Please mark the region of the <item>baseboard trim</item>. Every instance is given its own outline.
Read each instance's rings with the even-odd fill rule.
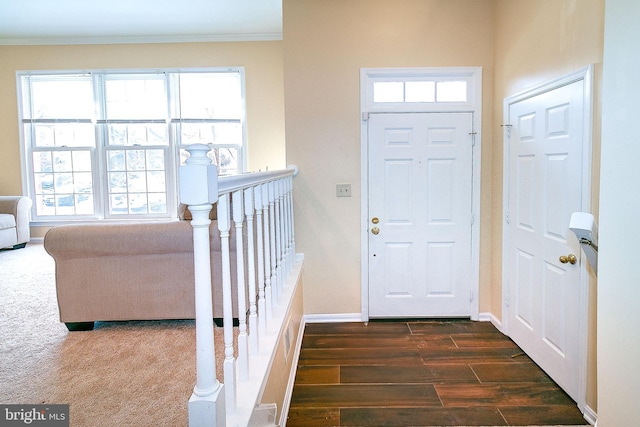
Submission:
[[[597,426],[597,413],[591,408],[590,408],[587,404],[584,409],[584,413],[583,414],[584,418],[588,423],[592,425]]]
[[[348,322],[362,322],[362,318],[361,313],[344,313],[342,314],[307,314],[303,316],[306,323],[325,323]]]
[[[492,314],[487,312],[482,312],[484,313],[479,313],[478,317],[478,321],[491,321],[492,316],[493,316]]]
[[[502,327],[502,323],[493,313],[487,312],[482,312],[484,313],[479,313],[479,318],[478,316],[479,321],[487,321],[492,323],[499,331],[503,332]]]
[[[360,313],[341,313],[339,314],[307,314],[303,316],[306,323],[326,323],[349,322],[362,322],[362,317]],[[478,321],[491,322],[497,329],[502,330],[502,323],[496,316],[488,312],[479,313]]]

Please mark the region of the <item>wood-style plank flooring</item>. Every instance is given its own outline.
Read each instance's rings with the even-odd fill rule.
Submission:
[[[340,426],[493,426],[516,425],[587,425],[575,404],[521,349],[489,323],[455,319],[424,321],[374,321],[367,323],[342,323],[308,324],[305,329],[287,423],[287,427]]]

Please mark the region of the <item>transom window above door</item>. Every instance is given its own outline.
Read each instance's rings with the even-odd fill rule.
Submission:
[[[425,103],[444,102],[466,102],[468,97],[466,81],[447,81],[418,80],[414,81],[377,81],[373,83],[373,103],[417,103],[421,102]]]
[[[402,69],[363,69],[362,84],[366,86],[361,103],[363,111],[372,113],[394,111],[398,112],[447,111],[472,111],[478,100],[481,83],[479,71],[474,68],[424,68]]]

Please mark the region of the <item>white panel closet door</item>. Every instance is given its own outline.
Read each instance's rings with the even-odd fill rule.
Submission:
[[[579,342],[580,250],[568,228],[571,213],[581,210],[582,184],[583,103],[583,82],[579,81],[511,104],[509,111],[510,124],[509,155],[508,233],[506,266],[508,281],[508,324],[510,337],[570,395],[577,401],[579,383]],[[560,261],[561,255],[570,259],[572,255],[576,257],[575,264]]]

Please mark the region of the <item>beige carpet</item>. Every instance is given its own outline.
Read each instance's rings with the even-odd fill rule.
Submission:
[[[41,244],[30,244],[24,249],[0,252],[0,404],[70,403],[70,426],[188,426],[187,404],[195,383],[195,330],[193,321],[113,322],[96,323],[96,329],[86,332],[69,332],[59,320],[55,291],[54,262],[44,250]],[[222,352],[221,329],[216,329],[216,353]]]

